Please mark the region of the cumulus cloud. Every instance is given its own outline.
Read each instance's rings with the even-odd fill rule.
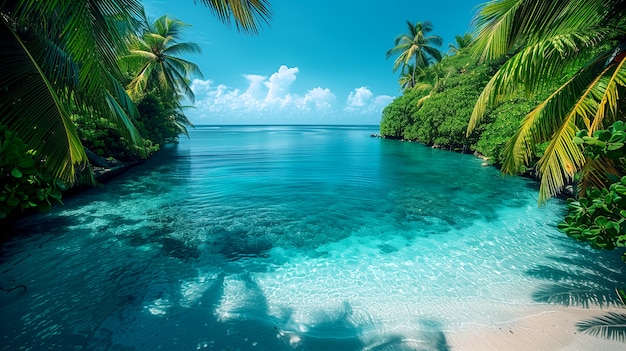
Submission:
[[[321,87],[317,87],[307,92],[303,100],[303,104],[309,109],[326,110],[330,110],[335,105],[336,97],[328,88],[322,89]]]
[[[299,69],[296,67],[292,68],[282,65],[277,72],[271,75],[268,81],[264,82],[264,84],[268,89],[267,95],[265,100],[270,102],[282,99],[292,99],[289,96],[289,89],[290,87],[296,79],[296,74],[299,73]]]
[[[325,116],[329,117],[350,113],[363,114],[371,112],[379,112],[393,98],[385,96],[376,96],[366,87],[356,88],[348,97],[345,107],[338,106],[336,95],[328,88],[316,87],[308,90],[302,95],[291,92],[300,70],[296,67],[289,67],[282,65],[278,70],[270,75],[244,74],[243,78],[247,81],[247,87],[241,89],[228,87],[222,84],[217,84],[211,80],[193,80],[191,87],[196,96],[195,110],[189,112],[190,117],[197,123],[209,122],[213,123],[228,118],[230,123],[235,118],[249,122],[264,122],[263,118],[268,117],[292,118],[302,118],[314,116],[318,120]]]
[[[264,82],[267,78],[266,76],[256,75],[244,75],[249,84],[248,88],[245,93],[247,95],[251,98],[259,100],[265,99],[264,94]]]
[[[379,112],[393,100],[393,97],[385,95],[376,96],[366,87],[360,87],[353,90],[348,96],[344,110],[346,111],[363,114]]]

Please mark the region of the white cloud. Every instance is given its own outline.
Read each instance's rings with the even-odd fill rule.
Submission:
[[[328,88],[322,89],[321,87],[317,87],[307,92],[303,100],[303,105],[310,109],[323,110],[330,110],[334,106],[336,101],[336,97]]]
[[[353,90],[348,96],[344,110],[350,112],[364,114],[379,112],[393,100],[393,97],[385,95],[376,96],[366,87],[361,87]]]
[[[355,109],[361,108],[369,104],[373,98],[373,94],[368,88],[364,87],[360,87],[351,92],[348,97],[346,104],[346,109],[357,108]]]
[[[268,92],[265,100],[269,102],[282,99],[290,99],[288,96],[290,86],[295,82],[296,78],[296,74],[299,73],[298,67],[290,68],[282,64],[277,72],[272,74],[268,81],[264,82],[264,85],[268,88]]]
[[[248,86],[240,89],[218,84],[211,80],[193,80],[191,87],[196,96],[195,110],[190,110],[188,114],[192,121],[197,124],[208,123],[308,123],[312,122],[341,123],[333,118],[342,118],[347,115],[360,115],[372,113],[372,123],[378,123],[381,109],[391,101],[392,97],[382,95],[377,97],[366,87],[356,88],[348,97],[345,106],[338,106],[337,97],[329,88],[318,87],[310,89],[302,96],[291,91],[300,71],[297,67],[289,68],[283,64],[277,71],[268,76],[253,74],[243,74]]]
[[[248,88],[245,93],[252,98],[257,99],[264,99],[263,95],[264,93],[264,86],[263,82],[268,77],[259,75],[243,75],[248,80],[249,84]]]

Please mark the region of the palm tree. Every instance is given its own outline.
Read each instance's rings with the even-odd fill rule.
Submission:
[[[419,99],[417,103],[418,108],[422,106],[424,102],[435,94],[442,92],[446,88],[447,82],[450,77],[454,72],[454,69],[450,69],[445,71],[440,62],[428,67],[420,70],[418,75],[416,78],[416,82],[413,88],[422,90],[428,92],[428,94]]]
[[[202,77],[199,67],[192,62],[182,59],[178,55],[190,53],[200,53],[200,48],[197,44],[188,42],[180,42],[180,36],[183,29],[189,25],[181,21],[169,18],[166,14],[150,24],[144,15],[144,27],[141,33],[130,42],[129,54],[120,58],[120,64],[123,70],[129,72],[133,77],[127,87],[129,94],[136,99],[140,99],[146,92],[157,89],[165,96],[178,98],[178,93],[182,91],[193,103],[194,95],[190,87],[191,78],[195,76]]]
[[[455,38],[455,43],[450,43],[449,46],[449,52],[451,55],[455,54],[459,52],[459,50],[469,47],[472,43],[474,39],[472,34],[470,33],[466,33],[463,35],[456,35]]]
[[[120,23],[130,24],[133,17],[140,12],[141,6],[137,0],[106,0],[94,2],[82,1],[48,1],[22,0],[9,2],[5,1],[0,4],[0,86],[4,91],[0,101],[0,123],[13,131],[31,147],[36,150],[44,166],[56,177],[70,183],[74,181],[76,166],[86,163],[86,156],[69,115],[70,109],[88,115],[99,115],[118,122],[120,126],[124,126],[130,139],[137,140],[138,136],[129,116],[137,111],[117,80],[122,76],[117,68],[116,58],[124,50],[123,43],[124,27]]]
[[[412,74],[414,77],[418,69],[428,67],[431,63],[441,61],[442,56],[441,53],[435,46],[441,46],[443,41],[441,37],[429,34],[433,29],[432,23],[428,21],[412,23],[407,20],[408,33],[397,36],[395,40],[395,46],[387,52],[386,58],[396,55],[399,55],[394,62],[393,72],[402,67],[403,69],[413,61],[413,67]]]
[[[572,182],[577,171],[594,172],[587,167],[596,167],[600,162],[588,162],[580,149],[572,141],[577,131],[584,129],[590,134],[623,117],[625,99],[618,99],[626,87],[626,64],[623,53],[626,44],[614,38],[624,38],[625,30],[626,0],[558,0],[550,1],[518,0],[501,0],[487,2],[475,18],[476,33],[475,50],[482,60],[490,60],[512,55],[486,85],[476,104],[468,126],[468,134],[480,123],[487,110],[522,89],[531,94],[554,87],[555,82],[562,82],[533,110],[526,116],[514,137],[506,146],[503,170],[508,173],[515,173],[533,163],[537,144],[547,142],[548,146],[534,166],[541,179],[540,203],[559,192],[567,183]]]
[[[402,69],[398,82],[402,90],[413,88],[415,85],[414,66],[410,64],[409,64],[402,66]]]
[[[117,58],[126,52],[126,34],[132,31],[143,10],[138,0],[106,0],[94,1],[72,0],[26,0],[4,1],[0,2],[0,88],[4,92],[0,97],[0,124],[13,131],[32,148],[36,150],[44,165],[54,176],[70,183],[74,181],[76,166],[86,165],[86,156],[73,124],[69,117],[70,111],[79,110],[81,114],[106,117],[117,122],[129,139],[139,143],[140,139],[132,122],[132,116],[137,113],[136,107],[119,83],[123,78],[117,63]],[[264,0],[201,0],[222,22],[229,23],[233,19],[238,29],[256,34],[260,22],[267,22],[271,16],[268,2]]]

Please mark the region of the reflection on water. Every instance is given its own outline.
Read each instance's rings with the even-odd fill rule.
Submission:
[[[0,250],[0,287],[27,286],[0,295],[4,323],[0,327],[0,350],[30,349],[147,350],[159,349],[276,350],[451,350],[447,336],[470,324],[492,325],[527,316],[544,303],[586,306],[590,304],[615,305],[610,293],[625,278],[617,253],[595,251],[571,241],[553,227],[563,206],[557,201],[538,209],[532,182],[503,176],[473,157],[435,150],[416,144],[370,138],[372,127],[275,126],[198,128],[186,139],[105,186],[66,200],[63,207],[22,220],[9,230],[18,236],[5,240]]]

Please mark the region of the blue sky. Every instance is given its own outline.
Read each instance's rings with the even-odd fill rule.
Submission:
[[[154,19],[165,14],[192,25],[184,35],[184,39],[201,45],[202,53],[185,57],[200,66],[204,77],[193,81],[193,89],[196,96],[195,108],[185,111],[192,122],[198,125],[207,124],[379,124],[383,107],[401,93],[397,82],[398,74],[392,72],[394,58],[386,59],[386,53],[394,44],[395,37],[406,31],[406,21],[432,21],[435,34],[445,39],[441,51],[446,52],[455,35],[467,33],[476,8],[483,0],[441,0],[437,1],[397,0],[320,0],[314,1],[270,0],[273,18],[269,25],[264,25],[258,35],[246,35],[218,21],[208,9],[189,0],[170,1],[164,0],[143,0],[149,18]]]

